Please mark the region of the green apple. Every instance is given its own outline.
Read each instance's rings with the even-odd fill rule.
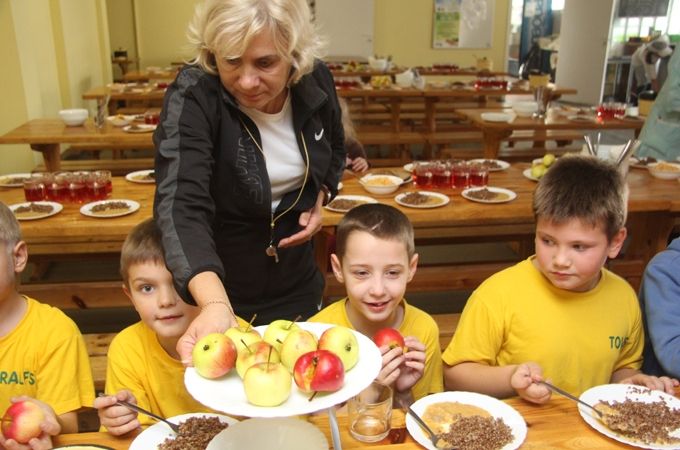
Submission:
[[[547,169],[543,164],[538,164],[531,167],[531,174],[533,178],[539,179],[544,175]]]
[[[266,362],[262,362],[253,365],[247,370],[243,379],[243,386],[248,402],[256,406],[271,407],[278,406],[287,400],[290,394],[292,385],[292,377],[288,370],[280,363]]]
[[[236,361],[237,353],[236,347],[229,337],[221,333],[210,333],[199,340],[195,345],[192,352],[192,358],[194,367],[197,373],[203,377],[211,379],[220,377],[228,373],[234,366]]]
[[[280,352],[282,344],[289,333],[294,330],[299,330],[300,326],[293,321],[280,319],[282,320],[275,320],[270,323],[265,330],[263,340],[273,346],[276,350]]]
[[[256,363],[265,362],[280,362],[279,353],[269,344],[263,341],[259,341],[252,344],[248,345],[244,351],[238,354],[236,361],[236,369],[239,377],[243,378],[248,368]]]
[[[325,330],[320,336],[318,344],[318,349],[328,350],[336,354],[342,360],[345,371],[349,370],[356,365],[359,358],[359,347],[357,339],[353,331],[348,328],[340,326],[335,326]]]
[[[245,327],[233,327],[226,330],[224,334],[230,338],[235,345],[239,354],[248,346],[251,344],[262,340],[262,338],[258,331],[249,325]]]
[[[548,153],[543,156],[543,165],[547,168],[549,168],[554,162],[556,158],[554,154]]]
[[[282,364],[292,373],[295,364],[298,358],[303,354],[313,351],[317,349],[317,337],[309,331],[302,329],[298,329],[290,332],[282,343],[280,354]]]

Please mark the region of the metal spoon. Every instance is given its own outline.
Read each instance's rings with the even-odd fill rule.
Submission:
[[[440,439],[439,435],[434,432],[412,409],[409,405],[407,411],[416,421],[419,425],[422,428],[426,431],[434,447],[438,449],[447,450],[456,450],[451,446],[443,446],[437,445],[441,442],[446,445],[446,441]]]
[[[117,401],[117,405],[123,406],[135,411],[149,416],[159,421],[166,423],[176,434],[179,433],[179,425],[173,423],[166,419],[140,407],[135,404],[130,403],[126,401]]]
[[[538,383],[543,385],[547,387],[551,390],[589,408],[596,413],[601,420],[604,416],[604,413],[591,405],[583,401],[569,393],[547,382],[543,381],[539,381]]]

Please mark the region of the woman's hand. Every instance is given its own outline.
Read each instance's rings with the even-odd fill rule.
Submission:
[[[229,328],[239,326],[230,305],[227,303],[216,302],[214,303],[207,303],[201,308],[201,312],[191,323],[184,334],[179,338],[176,348],[181,362],[186,366],[192,366],[192,352],[195,345],[202,337],[214,332],[223,333]]]
[[[319,192],[315,206],[310,210],[300,214],[299,223],[304,229],[299,232],[286,238],[280,240],[278,246],[281,248],[292,247],[308,241],[321,229],[322,223],[322,216],[321,212],[324,198],[325,196],[323,192]]]
[[[124,406],[116,405],[117,401],[126,401],[130,403],[136,404],[136,400],[133,394],[127,390],[121,390],[114,395],[102,396],[96,398],[94,402],[94,406],[97,410],[101,425],[105,427],[110,434],[117,436],[125,434],[140,427],[140,421],[137,419],[138,413]]]

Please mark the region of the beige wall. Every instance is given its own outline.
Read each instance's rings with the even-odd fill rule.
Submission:
[[[115,50],[122,49],[127,50],[129,58],[137,58],[136,34],[134,24],[135,22],[133,4],[133,0],[106,0],[108,25],[111,53]],[[114,79],[120,79],[122,75],[119,67],[115,64],[114,68]]]
[[[81,97],[83,91],[91,87],[100,85],[110,80],[110,62],[101,55],[109,53],[104,16],[103,0],[10,0],[0,2],[0,54],[3,62],[9,70],[0,70],[3,89],[3,107],[0,113],[0,133],[4,133],[33,118],[56,117],[60,109],[74,107],[91,107]],[[0,147],[0,173],[32,170],[43,159],[26,145],[6,146]]]

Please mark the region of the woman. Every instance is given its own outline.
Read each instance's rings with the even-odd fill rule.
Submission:
[[[321,227],[321,206],[335,195],[344,164],[343,129],[332,77],[325,64],[318,62],[320,42],[312,26],[306,0],[208,0],[197,8],[187,34],[196,54],[191,64],[180,72],[166,94],[160,124],[155,133],[157,189],[153,211],[162,233],[166,262],[174,277],[176,289],[185,301],[198,304],[203,309],[177,344],[183,361],[190,361],[192,347],[201,336],[236,325],[235,313],[248,319],[257,312],[257,324],[300,315],[306,318],[317,311],[325,281],[316,266],[311,238]]]

